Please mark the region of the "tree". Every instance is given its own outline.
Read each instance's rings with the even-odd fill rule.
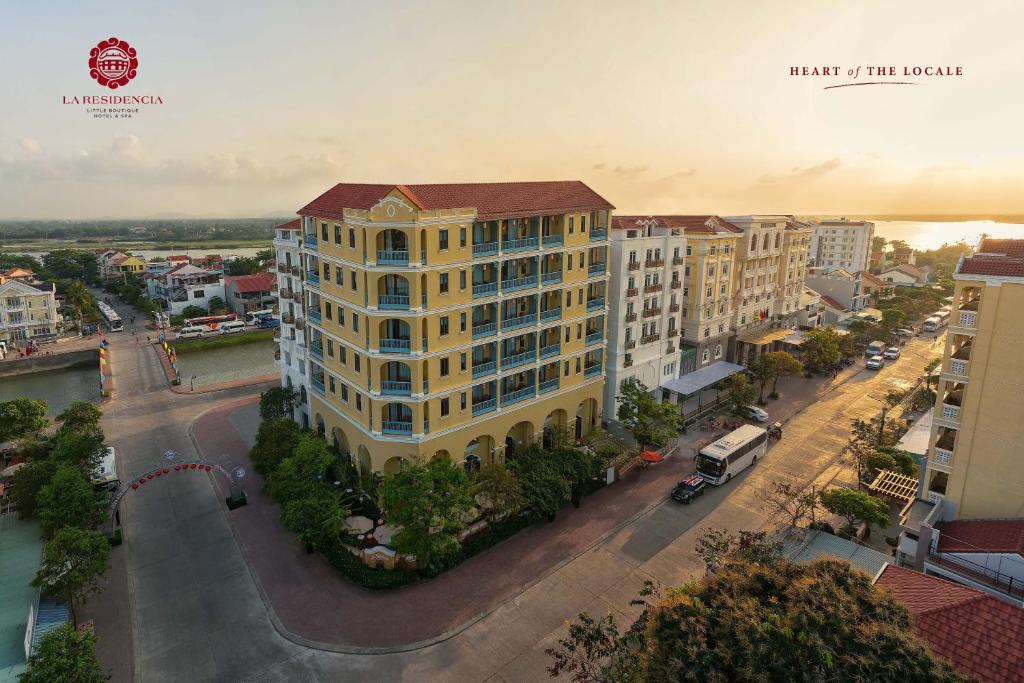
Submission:
[[[784,482],[772,481],[762,493],[762,499],[771,514],[783,516],[787,526],[798,527],[802,521],[809,519],[815,522],[815,513],[819,503],[818,495],[813,486],[807,489]]]
[[[702,532],[695,546],[695,551],[705,564],[707,573],[715,573],[723,563],[730,561],[741,561],[754,564],[775,564],[781,559],[783,545],[781,541],[769,539],[766,532],[741,531],[738,537],[723,529],[709,527]]]
[[[323,440],[314,434],[304,434],[300,437],[293,454],[283,459],[273,471],[266,483],[268,491],[273,498],[283,505],[290,501],[306,497],[326,475],[334,462],[335,456],[329,452]]]
[[[535,515],[552,519],[564,503],[571,498],[572,485],[564,476],[555,454],[546,453],[535,445],[522,453],[517,453],[515,457],[509,460],[508,466],[519,482],[531,510]]]
[[[778,398],[777,385],[778,381],[782,377],[799,375],[802,371],[803,367],[800,361],[785,351],[775,351],[763,355],[771,358],[771,373],[772,389],[770,397]]]
[[[104,434],[98,426],[93,426],[76,431],[63,428],[59,429],[53,442],[49,458],[58,465],[68,464],[77,467],[87,478],[91,478],[101,463],[104,452]]]
[[[269,421],[292,417],[294,407],[298,398],[297,392],[290,387],[274,387],[261,393],[260,398],[259,411],[262,421]]]
[[[862,491],[840,487],[834,487],[819,493],[822,506],[831,513],[844,518],[850,528],[854,528],[858,520],[866,524],[869,528],[873,526],[884,527],[888,526],[891,520],[890,510],[888,504],[881,500],[873,497]]]
[[[38,507],[41,490],[52,480],[57,468],[56,464],[48,459],[39,459],[37,460],[30,460],[16,472],[11,489],[11,495],[17,507],[20,518],[29,518],[35,515]]]
[[[475,490],[475,498],[485,500],[487,505],[482,505],[488,517],[492,519],[498,519],[517,512],[527,505],[527,499],[519,481],[503,462],[498,462],[477,472],[474,478]]]
[[[763,393],[774,372],[774,360],[766,353],[757,355],[748,365],[748,370],[757,384],[759,388],[757,403],[761,405],[765,404]]]
[[[429,569],[435,560],[441,561],[459,551],[458,533],[465,527],[464,516],[473,505],[472,486],[463,468],[456,466],[446,459],[435,458],[426,463],[414,463],[404,468],[381,484],[379,497],[389,523],[401,527],[394,537],[396,549],[402,554],[415,554],[420,569]]]
[[[276,255],[274,249],[270,248],[256,250],[256,259],[264,266],[276,260]]]
[[[924,374],[926,378],[926,386],[930,388],[932,384],[933,374],[936,368],[940,366],[942,362],[942,358],[933,358],[924,366]],[[937,372],[934,376],[937,385],[938,381]]]
[[[839,361],[841,357],[840,348],[840,336],[832,326],[809,330],[804,333],[804,341],[801,347],[803,351],[803,360],[808,367],[813,370],[820,370]]]
[[[732,414],[745,419],[749,416],[749,406],[757,399],[758,389],[749,380],[745,374],[737,372],[730,376],[726,381],[725,386],[727,394],[727,398]]]
[[[45,546],[40,567],[31,585],[41,588],[45,594],[69,599],[73,616],[75,601],[83,601],[89,595],[100,591],[99,582],[108,570],[111,551],[110,542],[101,534],[72,527],[67,527],[60,530]]]
[[[882,323],[883,327],[890,331],[896,328],[903,323],[906,318],[906,314],[901,310],[893,308],[882,309]]]
[[[883,251],[886,244],[886,238],[879,236],[872,237],[871,251]]]
[[[311,549],[323,549],[340,541],[349,512],[341,503],[340,494],[324,485],[314,489],[309,495],[286,503],[283,507],[281,517],[283,524],[294,533]]]
[[[103,414],[94,404],[84,401],[74,401],[57,417],[57,421],[61,423],[60,430],[67,430],[80,431],[98,427]]]
[[[221,297],[215,296],[209,299],[207,303],[208,305],[208,312],[211,314],[216,314],[225,311],[227,307],[224,301]]]
[[[95,637],[92,631],[88,630],[80,634],[71,624],[63,624],[49,632],[41,638],[36,649],[27,662],[27,670],[18,676],[19,683],[50,683],[57,681],[72,683],[100,683],[108,679],[102,672],[99,661],[95,653]]]
[[[263,421],[258,430],[256,442],[250,452],[250,458],[256,470],[265,475],[272,473],[283,460],[293,454],[298,444],[302,434],[300,426],[288,418],[268,421]]]
[[[98,269],[97,256],[91,252],[66,249],[57,249],[49,252],[43,256],[42,262],[44,267],[52,277],[59,279],[78,280],[88,283],[95,282],[98,278]]]
[[[209,314],[207,310],[194,305],[188,305],[182,311],[182,315],[184,319],[199,317],[203,317]]]
[[[53,537],[56,532],[65,527],[76,527],[82,529],[90,529],[96,526],[102,518],[102,510],[91,484],[77,467],[70,465],[59,465],[50,482],[42,487],[39,494],[37,515],[43,530],[48,538]]]
[[[64,288],[64,305],[73,312],[74,318],[78,323],[80,335],[81,334],[83,325],[85,311],[95,308],[95,298],[81,281],[75,280],[70,280]]]
[[[663,446],[672,438],[678,435],[681,424],[681,417],[675,404],[659,402],[641,381],[635,378],[629,378],[621,383],[620,394],[615,398],[618,402],[617,416],[624,426],[631,432],[638,443],[643,447],[650,445]]]
[[[228,265],[229,271],[229,275],[234,276],[254,274],[260,271],[262,265],[259,259],[254,257],[242,257],[231,260]]]
[[[17,398],[12,400],[0,403],[0,442],[5,441],[34,432],[44,428],[48,425],[46,418],[48,407],[45,401],[22,398]]]

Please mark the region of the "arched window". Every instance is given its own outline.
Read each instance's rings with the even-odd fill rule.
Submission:
[[[708,349],[704,349],[702,356],[702,364],[707,364],[709,361],[709,351]]]
[[[762,250],[767,250],[769,246],[769,236],[766,232],[763,237],[762,244]]]
[[[781,238],[782,234],[781,233],[777,233],[775,239],[775,249],[779,249],[781,245]]]
[[[723,345],[719,344],[716,346],[715,353],[715,358],[719,360],[722,356],[722,346]]]

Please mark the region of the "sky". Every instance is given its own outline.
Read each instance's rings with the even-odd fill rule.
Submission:
[[[123,218],[167,215],[222,216],[286,215],[338,182],[436,182],[582,179],[624,213],[967,214],[1024,214],[1024,112],[1019,41],[1024,5],[1006,0],[973,3],[928,1],[734,0],[358,1],[135,2],[98,4],[54,0],[0,4],[0,63],[6,65],[0,96],[0,218]],[[126,87],[110,92],[89,79],[88,49],[111,35],[126,40],[139,50],[139,75]],[[963,67],[962,77],[887,78],[919,84],[823,88],[827,85],[878,80],[845,75],[848,68],[877,65]],[[93,119],[86,106],[63,104],[62,98],[103,94],[161,96],[164,105],[143,105],[132,119]],[[841,77],[792,77],[790,66],[842,66]]]

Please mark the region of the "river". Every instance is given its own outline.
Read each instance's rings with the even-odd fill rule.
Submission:
[[[47,401],[49,415],[57,415],[74,401],[86,401],[97,403],[101,400],[101,393],[98,367],[90,365],[78,367],[0,378],[0,401],[7,401],[16,398],[27,398]]]
[[[1024,239],[1024,224],[1000,223],[989,221],[926,222],[904,221],[873,221],[875,225],[875,235],[884,237],[888,240],[900,239],[905,241],[912,247],[919,250],[935,249],[946,243],[953,243],[963,240],[972,246],[976,244],[981,234],[985,233],[991,237]]]
[[[277,373],[278,369],[273,356],[278,347],[277,343],[268,340],[227,347],[199,350],[178,355],[178,366],[183,385],[189,384],[192,376],[196,375],[195,386],[209,385]]]
[[[214,247],[183,249],[144,249],[140,250],[132,249],[130,245],[120,244],[117,248],[124,252],[139,256],[148,261],[154,257],[163,258],[172,255],[186,255],[190,257],[200,257],[212,254],[216,254],[225,258],[230,257],[255,257],[259,250],[273,247],[269,239],[265,247]],[[8,245],[4,247],[0,247],[0,251],[8,250],[12,253],[27,255],[40,260],[47,252],[43,251],[19,251],[16,245]],[[67,249],[92,250],[88,245],[80,245],[54,242],[54,249]]]

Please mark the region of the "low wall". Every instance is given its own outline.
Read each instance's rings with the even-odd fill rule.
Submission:
[[[0,377],[14,376],[54,370],[83,365],[95,365],[98,370],[99,350],[95,348],[91,348],[47,355],[45,351],[22,358],[13,357],[9,353],[6,359],[0,362]]]

